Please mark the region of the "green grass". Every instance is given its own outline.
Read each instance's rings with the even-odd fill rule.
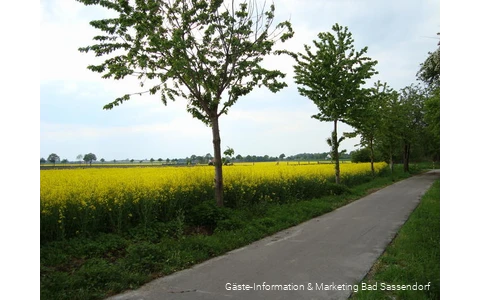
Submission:
[[[378,177],[366,183],[347,188],[344,194],[284,204],[259,203],[253,207],[242,209],[219,208],[211,204],[206,204],[192,215],[185,215],[180,211],[174,220],[167,223],[156,223],[146,228],[141,226],[121,235],[115,234],[101,234],[88,238],[76,238],[48,243],[41,245],[41,299],[101,299],[121,292],[127,289],[134,289],[149,281],[172,273],[246,245],[267,236],[338,208],[391,183],[410,176],[400,171],[402,166],[397,166],[395,173],[384,177]],[[207,220],[204,226],[193,226],[198,219]]]
[[[431,188],[423,197],[420,204],[412,214],[384,253],[374,265],[371,271],[359,285],[359,293],[353,293],[351,298],[355,300],[372,299],[440,299],[440,180],[433,184]],[[427,291],[426,286],[423,291],[401,290],[392,291],[382,290],[382,284],[391,286],[412,285],[416,283],[421,286],[431,283]],[[362,290],[362,283],[364,287],[377,285],[377,290]]]

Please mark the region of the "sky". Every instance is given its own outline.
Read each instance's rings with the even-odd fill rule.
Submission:
[[[62,159],[74,161],[79,154],[94,153],[98,157],[107,160],[135,159],[182,158],[213,153],[211,129],[190,115],[186,110],[186,101],[181,98],[164,106],[161,102],[159,95],[135,97],[112,110],[103,110],[103,106],[126,93],[140,92],[140,87],[136,77],[123,80],[102,79],[100,74],[87,70],[87,66],[101,61],[91,53],[80,53],[77,48],[93,44],[92,36],[101,33],[89,25],[89,21],[113,16],[111,12],[101,7],[87,6],[75,1],[57,0],[41,0],[40,8],[40,157],[47,158],[49,154],[56,153]],[[356,50],[368,46],[367,55],[378,62],[376,70],[380,72],[366,83],[381,80],[397,90],[416,82],[416,74],[420,65],[437,46],[438,40],[436,33],[440,31],[440,4],[438,0],[409,0],[403,1],[361,0],[277,0],[275,20],[279,22],[289,19],[295,32],[294,38],[279,46],[295,52],[302,51],[305,44],[311,45],[319,32],[330,31],[335,22],[347,27],[354,37]],[[266,57],[265,64],[279,69],[287,74],[285,81],[289,86],[277,93],[272,93],[264,88],[258,88],[242,98],[229,110],[229,114],[220,118],[220,130],[222,142],[222,151],[228,147],[233,148],[236,154],[278,156],[283,153],[288,156],[300,153],[318,153],[330,151],[326,141],[333,129],[333,123],[319,121],[310,117],[319,112],[311,100],[299,94],[293,79],[293,60],[285,56]],[[339,148],[349,152],[358,148],[359,138],[345,140]],[[352,131],[348,125],[340,124],[339,133]]]

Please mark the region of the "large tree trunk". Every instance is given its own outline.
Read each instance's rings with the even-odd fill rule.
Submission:
[[[223,198],[223,172],[222,167],[221,148],[221,144],[220,133],[219,129],[218,116],[213,118],[212,119],[212,131],[213,137],[214,155],[215,177],[214,184],[215,182],[215,197],[217,206],[224,207]]]
[[[339,159],[338,146],[339,148],[337,133],[337,120],[334,120],[334,130],[332,133],[332,142],[333,154],[335,162],[335,180],[336,184],[339,184],[340,182],[340,168]]]
[[[409,165],[410,149],[410,145],[409,143],[405,143],[404,145],[403,166],[404,164],[403,170],[404,168],[404,172],[409,172]]]

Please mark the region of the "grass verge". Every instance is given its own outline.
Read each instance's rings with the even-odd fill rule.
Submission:
[[[215,206],[211,207],[207,206],[199,212],[207,219],[211,219],[211,226],[194,228],[187,226],[189,218],[180,212],[175,220],[166,224],[162,223],[153,224],[147,228],[141,226],[121,235],[115,234],[101,234],[88,238],[74,238],[41,245],[40,265],[41,299],[102,299],[129,289],[134,289],[156,278],[167,275],[248,244],[279,231],[288,228],[345,205],[373,191],[410,176],[400,171],[400,165],[394,174],[383,177],[377,177],[369,182],[349,188],[347,193],[292,203],[282,204],[261,203],[247,209],[224,209],[217,211]],[[221,216],[221,218],[211,218],[211,216]]]
[[[369,273],[358,285],[359,289],[358,293],[353,293],[351,299],[357,300],[372,299],[440,299],[440,181],[438,180],[432,186],[422,199],[420,204],[411,215],[392,242],[374,265]]]

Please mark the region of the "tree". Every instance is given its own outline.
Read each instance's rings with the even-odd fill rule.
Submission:
[[[401,148],[401,137],[404,120],[402,116],[402,107],[399,98],[399,93],[395,91],[392,91],[385,100],[386,100],[384,108],[379,111],[380,127],[376,137],[377,147],[389,163],[391,172],[393,173],[394,156],[400,146]]]
[[[131,159],[130,162],[133,163],[134,161],[134,159]]]
[[[57,154],[53,153],[49,155],[47,159],[49,162],[54,164],[55,167],[55,163],[59,161],[60,161],[60,157]]]
[[[420,69],[417,73],[417,78],[427,84],[427,85],[431,90],[435,90],[440,87],[440,43],[438,43],[438,48],[433,52],[428,52],[429,55],[425,61],[420,65]],[[437,35],[441,35],[438,32]]]
[[[425,102],[425,120],[427,124],[427,130],[432,136],[432,149],[429,153],[435,158],[439,158],[440,152],[440,47],[438,42],[438,47],[436,51],[430,52],[425,62],[420,65],[420,69],[417,74],[417,79],[426,84],[429,94],[428,98]]]
[[[403,126],[400,127],[401,131],[400,132],[401,138],[403,145],[403,166],[404,172],[409,172],[409,164],[412,145],[421,137],[422,130],[426,125],[424,119],[424,104],[426,97],[426,91],[418,85],[413,85],[413,84],[400,90],[399,98],[401,107],[400,115],[403,119]]]
[[[351,162],[353,163],[370,162],[371,157],[370,154],[370,150],[367,148],[361,148],[361,149],[354,151],[351,152]]]
[[[46,161],[43,157],[40,159],[40,164],[44,164]]]
[[[283,160],[286,156],[286,155],[282,153],[279,157],[280,160]]]
[[[293,36],[293,31],[289,22],[285,21],[273,27],[274,11],[273,3],[267,11],[264,6],[258,6],[254,0],[237,4],[232,0],[229,6],[221,0],[208,1],[204,0],[187,1],[183,0],[159,1],[137,0],[133,6],[127,1],[105,0],[76,0],[86,5],[98,4],[117,13],[119,17],[89,22],[93,27],[106,33],[105,35],[93,37],[99,44],[80,48],[81,52],[93,51],[97,57],[108,55],[107,59],[101,64],[88,66],[91,71],[103,73],[103,78],[122,79],[128,75],[138,76],[142,88],[145,84],[147,79],[155,83],[147,90],[123,96],[104,106],[104,109],[111,109],[130,99],[131,95],[153,94],[160,93],[162,102],[166,105],[168,99],[174,101],[175,97],[181,97],[187,100],[187,111],[212,129],[215,171],[215,197],[218,206],[223,206],[223,177],[221,157],[221,143],[219,127],[219,117],[227,113],[240,97],[248,94],[256,87],[265,86],[275,93],[287,85],[277,79],[286,75],[277,70],[268,70],[260,65],[264,57],[273,53],[280,54],[281,51],[273,51],[273,46],[278,40],[285,41]],[[112,53],[118,50],[120,54],[112,58]]]
[[[352,134],[347,134],[347,136],[352,137],[359,135],[361,136],[360,141],[360,145],[367,148],[369,152],[372,176],[375,176],[374,162],[376,161],[374,144],[380,129],[382,120],[381,118],[382,110],[386,107],[387,99],[394,90],[387,86],[387,83],[382,83],[378,81],[374,83],[374,87],[366,94],[366,100],[364,105],[355,107],[353,108],[349,122],[355,129]]]
[[[435,89],[425,101],[425,121],[427,125],[427,130],[432,136],[432,149],[429,153],[434,157],[434,161],[435,160],[439,159],[440,153],[440,88]]]
[[[92,153],[89,153],[85,155],[83,159],[87,164],[88,162],[91,167],[92,162],[97,160],[96,155]]]
[[[338,122],[349,123],[351,110],[355,107],[361,107],[365,98],[365,90],[360,87],[377,72],[373,68],[378,63],[365,56],[368,48],[366,46],[357,53],[354,48],[352,35],[347,28],[336,24],[332,28],[334,34],[327,32],[322,32],[318,34],[319,41],[313,41],[316,49],[314,53],[309,45],[304,45],[305,53],[290,53],[296,62],[294,66],[295,76],[295,82],[299,85],[298,89],[299,93],[313,101],[319,109],[319,113],[311,117],[321,121],[334,122],[334,127],[331,137],[326,140],[331,148],[331,156],[335,163],[335,173],[336,183],[340,183],[339,146],[346,136],[338,138],[337,127]]]
[[[76,158],[79,162],[80,164],[83,158],[83,155],[82,154],[79,154],[79,156],[78,154]]]
[[[230,160],[234,154],[234,149],[231,148],[227,146],[227,148],[224,152],[225,157],[222,160],[222,161],[226,166],[230,161]]]
[[[100,160],[102,164],[106,161],[104,160],[106,159],[102,158]]]
[[[66,164],[69,162],[68,159],[63,159],[61,162],[61,163]]]
[[[152,158],[151,157],[150,161],[153,166],[154,159]]]
[[[160,162],[160,163],[164,160],[162,158],[158,158],[158,162]]]

